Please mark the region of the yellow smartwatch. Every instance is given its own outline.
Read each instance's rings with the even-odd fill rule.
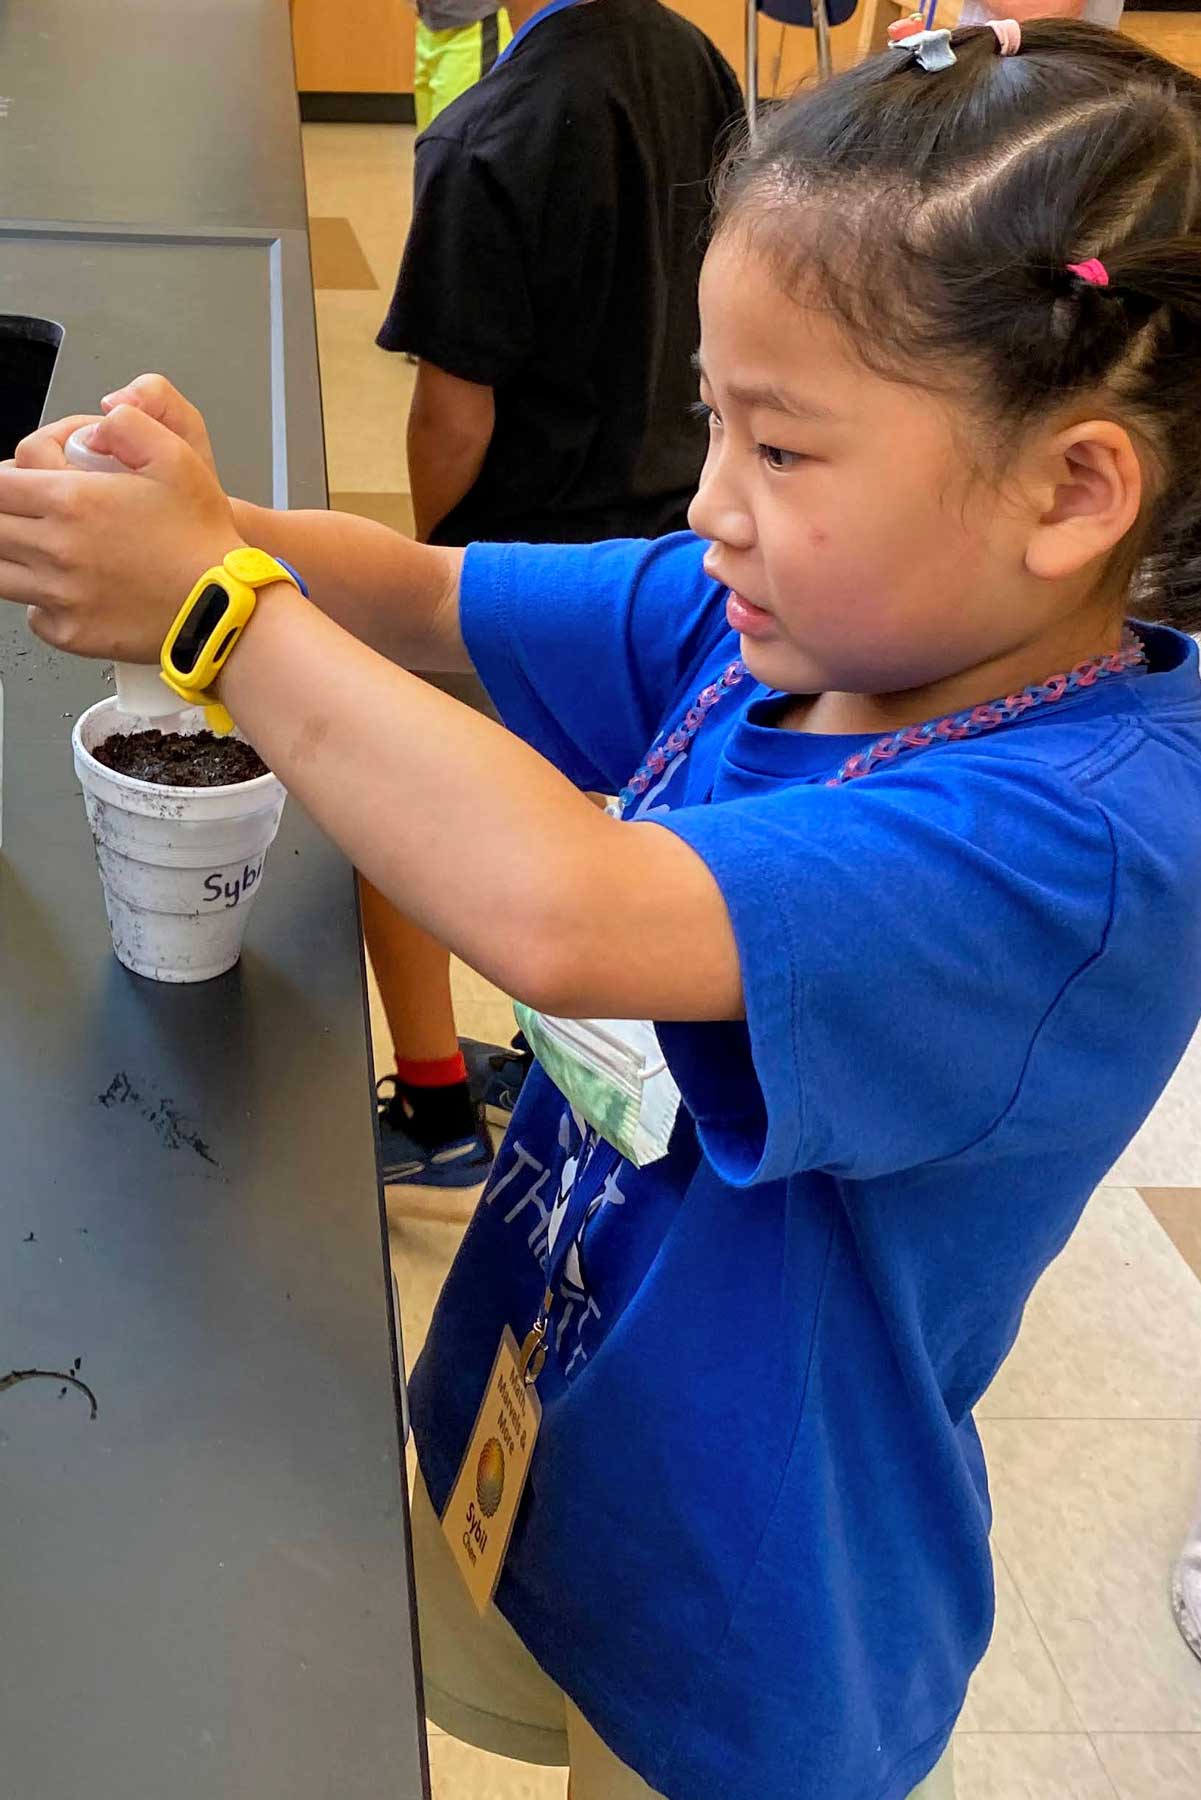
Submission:
[[[206,571],[197,581],[168,632],[161,651],[160,674],[163,681],[183,702],[204,707],[209,728],[221,736],[233,731],[233,718],[209,690],[253,613],[259,587],[286,580],[307,597],[308,589],[299,574],[287,564],[259,549],[241,546],[225,556],[222,564]]]

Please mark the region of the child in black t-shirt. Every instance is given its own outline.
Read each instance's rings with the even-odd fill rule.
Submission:
[[[536,14],[533,0],[518,0],[509,10],[518,39],[486,77],[442,112],[416,145],[414,219],[380,344],[420,363],[408,431],[408,463],[418,536],[441,544],[481,540],[591,541],[618,536],[654,537],[683,526],[704,456],[705,430],[693,415],[697,285],[715,160],[743,108],[733,71],[702,33],[655,0],[600,0]],[[385,1179],[461,1188],[483,1180],[493,1154],[479,1110],[486,1101],[510,1110],[527,1062],[501,1046],[458,1038],[451,998],[448,953],[364,884],[367,939],[394,1042],[397,1067],[381,1081],[380,1123]],[[489,710],[477,682],[467,677],[448,690]]]

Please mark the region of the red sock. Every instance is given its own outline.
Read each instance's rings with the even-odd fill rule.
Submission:
[[[461,1050],[446,1058],[427,1060],[396,1059],[397,1078],[402,1086],[426,1089],[448,1086],[468,1080],[465,1060]]]

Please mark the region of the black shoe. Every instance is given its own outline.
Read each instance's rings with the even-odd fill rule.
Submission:
[[[474,1103],[494,1114],[499,1114],[503,1123],[512,1113],[534,1058],[523,1036],[518,1032],[509,1048],[470,1038],[460,1038],[460,1048],[467,1066],[469,1089]]]
[[[409,1182],[446,1188],[463,1188],[478,1185],[488,1177],[494,1155],[481,1110],[477,1110],[475,1129],[465,1137],[427,1147],[414,1139],[395,1076],[384,1076],[377,1084],[381,1177],[388,1184]]]

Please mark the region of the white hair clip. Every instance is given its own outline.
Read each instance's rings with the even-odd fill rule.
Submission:
[[[951,45],[951,32],[947,29],[922,29],[910,31],[907,35],[894,37],[889,44],[891,49],[912,55],[920,67],[927,72],[933,72],[953,66],[957,60]]]

